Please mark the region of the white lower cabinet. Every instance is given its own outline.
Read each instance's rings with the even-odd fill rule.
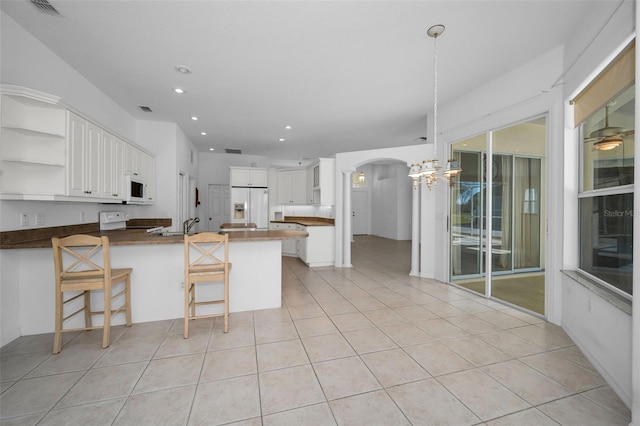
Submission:
[[[307,263],[307,252],[308,238],[304,238],[296,240],[296,251],[297,257],[301,259],[303,262]],[[296,230],[303,231],[307,232],[307,227],[302,225],[296,225]]]
[[[335,226],[307,226],[291,223],[280,223],[272,222],[270,228],[276,230],[297,230],[306,232],[309,234],[307,238],[303,238],[292,240],[282,240],[282,255],[297,257],[310,267],[329,266],[333,266],[335,257],[335,250],[334,246],[335,236]]]
[[[290,256],[297,257],[296,242],[299,240],[282,240],[282,254],[286,256]],[[271,223],[271,229],[282,230],[296,230],[296,225],[292,223]]]
[[[305,231],[309,234],[307,238],[298,240],[298,257],[310,267],[333,266],[335,258],[335,249],[334,245],[335,239],[335,226],[306,226],[298,225],[300,230]]]

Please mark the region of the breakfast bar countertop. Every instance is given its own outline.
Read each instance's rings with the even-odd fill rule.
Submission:
[[[144,229],[125,229],[121,230],[117,230],[85,232],[77,232],[98,236],[108,236],[112,246],[138,245],[181,244],[184,240],[181,234],[168,236],[164,236],[159,233],[149,233]],[[230,242],[249,241],[260,241],[283,240],[306,238],[309,234],[303,231],[289,230],[255,230],[237,231],[228,232]],[[3,241],[0,248],[4,249],[51,248],[51,237],[24,241],[16,241],[9,243]]]

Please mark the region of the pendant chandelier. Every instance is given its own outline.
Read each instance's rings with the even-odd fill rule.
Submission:
[[[422,163],[414,163],[410,165],[410,170],[408,176],[412,178],[413,184],[415,187],[423,181],[429,190],[440,180],[444,179],[448,181],[449,185],[453,184],[454,179],[462,170],[459,166],[458,161],[454,159],[449,159],[444,171],[441,171],[437,157],[437,141],[438,135],[437,128],[438,120],[437,122],[438,80],[438,74],[437,61],[438,57],[437,42],[437,38],[443,33],[445,29],[444,25],[439,24],[433,26],[428,29],[427,34],[434,39],[434,103],[433,111],[434,121],[433,128],[434,132],[433,143],[434,154],[433,159],[427,159],[422,161]]]

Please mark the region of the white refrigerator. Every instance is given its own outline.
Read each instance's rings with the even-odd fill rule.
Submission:
[[[268,188],[231,187],[231,223],[255,223],[257,229],[268,229],[269,222],[268,219]]]

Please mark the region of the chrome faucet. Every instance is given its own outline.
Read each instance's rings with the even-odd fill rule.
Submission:
[[[183,232],[185,235],[188,234],[193,226],[201,220],[197,217],[193,218],[191,218],[184,221],[183,224]]]

